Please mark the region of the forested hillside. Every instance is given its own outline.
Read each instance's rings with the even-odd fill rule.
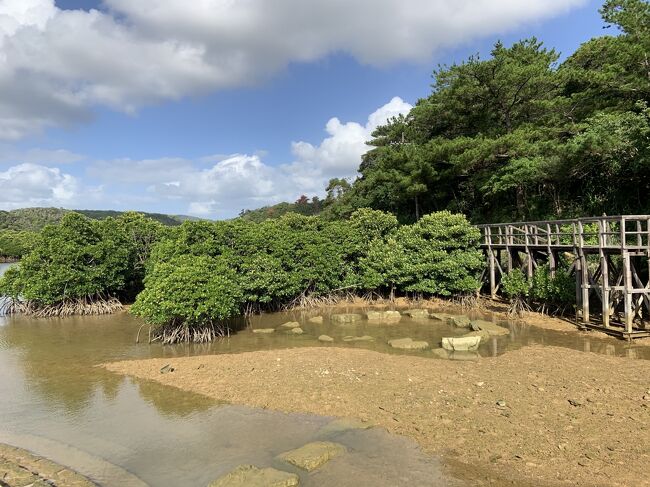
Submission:
[[[323,215],[331,219],[346,217],[361,206],[392,212],[403,222],[413,221],[430,212],[445,209],[466,214],[474,223],[628,213],[650,213],[650,4],[644,0],[607,0],[601,10],[607,35],[589,40],[559,64],[560,54],[533,37],[507,47],[498,41],[487,59],[474,56],[461,63],[437,68],[433,74],[432,93],[419,101],[409,114],[378,128],[369,142],[371,148],[362,158],[359,178],[351,185],[334,179],[328,189],[337,188],[323,204]]]
[[[110,217],[116,217],[121,215],[125,212],[110,210],[70,210],[59,208],[24,208],[8,211],[4,211],[0,210],[0,230],[29,231],[38,231],[48,224],[55,224],[59,223],[64,215],[72,211],[76,212],[95,220],[101,220]],[[142,213],[148,217],[165,225],[172,226],[180,225],[184,220],[199,220],[192,217],[153,213]]]

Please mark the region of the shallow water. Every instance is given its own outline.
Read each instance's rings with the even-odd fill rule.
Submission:
[[[325,437],[318,431],[331,419],[312,415],[285,414],[264,410],[218,404],[204,397],[157,384],[120,377],[95,366],[100,363],[125,359],[179,356],[305,346],[333,346],[318,342],[317,335],[327,334],[335,338],[334,346],[346,346],[433,357],[433,352],[402,352],[389,348],[388,339],[407,337],[428,341],[435,348],[442,337],[465,333],[435,320],[403,318],[399,324],[370,324],[366,322],[339,326],[328,322],[331,311],[274,313],[251,318],[249,327],[224,340],[209,345],[167,346],[134,342],[141,323],[126,313],[96,317],[76,317],[60,319],[35,319],[24,317],[0,317],[0,440],[41,454],[84,473],[102,485],[203,486],[241,463],[287,468],[274,459],[276,455],[317,439],[331,439],[345,444],[351,452],[311,474],[301,474],[301,485],[347,486],[449,485],[442,477],[437,459],[422,454],[412,441],[390,435],[380,429],[347,432],[334,437]],[[552,345],[615,355],[650,358],[650,347],[635,347],[621,341],[598,339],[575,333],[565,333],[506,324],[512,330],[509,336],[495,338],[480,348],[480,355],[489,356],[533,344]],[[287,321],[300,321],[306,334],[294,336],[285,332],[254,334],[252,328],[273,328]],[[375,336],[374,342],[341,342],[342,336]],[[323,325],[307,323],[309,317],[319,314],[325,316]]]

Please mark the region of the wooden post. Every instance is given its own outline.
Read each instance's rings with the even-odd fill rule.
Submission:
[[[584,229],[582,221],[578,220],[578,233],[577,237],[578,243],[578,258],[580,259],[581,281],[581,293],[582,319],[583,323],[589,323],[590,319],[589,300],[589,273],[587,260],[584,251]]]
[[[625,217],[621,217],[620,224],[620,234],[622,258],[623,287],[624,307],[624,319],[625,331],[628,335],[632,333],[633,314],[632,307],[632,277],[630,257],[629,251],[627,250],[626,233],[626,221]]]
[[[601,287],[602,317],[604,327],[609,327],[610,323],[610,314],[611,316],[609,295],[610,294],[608,260],[604,248],[607,244],[607,222],[601,219],[598,226],[599,234],[599,251],[601,271],[602,281]]]

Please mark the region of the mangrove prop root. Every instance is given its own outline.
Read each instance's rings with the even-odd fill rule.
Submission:
[[[21,314],[45,318],[78,315],[95,315],[110,314],[123,309],[122,303],[117,299],[113,297],[102,297],[94,296],[74,299],[67,299],[54,304],[44,304],[32,301],[7,298],[0,306],[0,313],[7,314]]]
[[[230,328],[222,325],[189,326],[182,324],[180,325],[168,325],[154,331],[154,335],[151,339],[152,342],[158,341],[165,345],[181,343],[207,343],[222,338],[230,337]]]

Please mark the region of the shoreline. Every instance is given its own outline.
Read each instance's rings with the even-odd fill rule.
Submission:
[[[488,485],[650,485],[650,479],[645,478],[650,448],[650,435],[643,433],[650,425],[650,396],[647,379],[650,375],[650,365],[647,361],[607,356],[552,347],[534,346],[474,362],[458,362],[400,355],[396,356],[360,349],[324,348],[304,348],[217,355],[115,362],[101,365],[112,372],[161,383],[230,403],[277,410],[289,413],[308,413],[328,416],[351,417],[378,425],[393,433],[413,438],[427,452],[447,460],[453,472],[497,482]],[[174,368],[174,373],[161,374],[159,369],[170,362]]]

